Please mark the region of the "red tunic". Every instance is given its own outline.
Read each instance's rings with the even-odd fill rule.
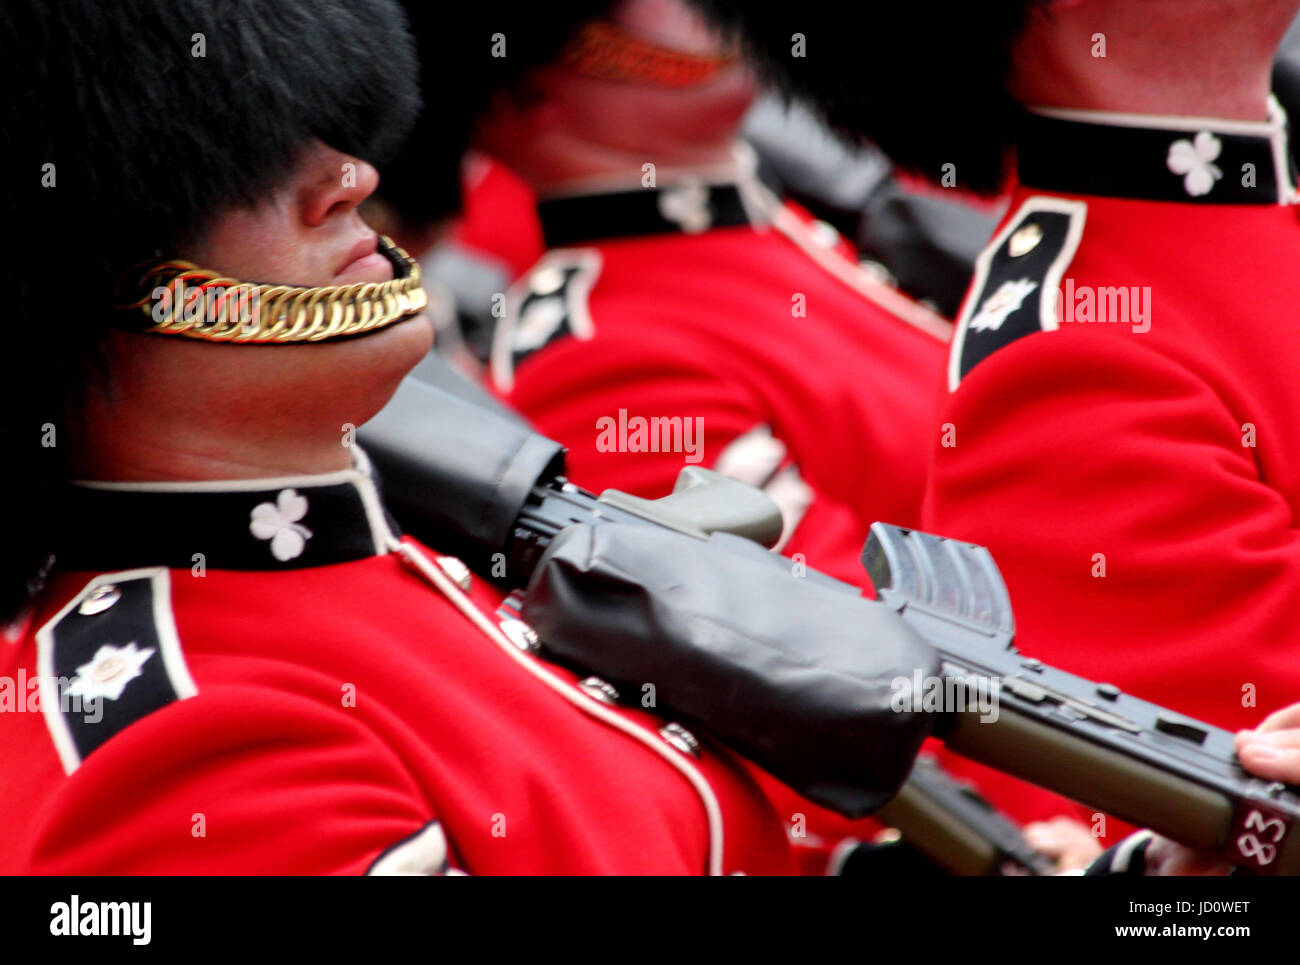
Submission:
[[[1111,116],[1064,115],[1037,119],[1020,151],[1021,181],[1003,229],[985,255],[960,320],[943,420],[953,426],[955,445],[937,447],[925,507],[925,529],[989,546],[1009,585],[1022,652],[1228,729],[1255,725],[1264,712],[1300,699],[1300,340],[1292,318],[1300,300],[1300,222],[1287,173],[1283,127]],[[1057,809],[1051,800],[1020,798],[1018,787],[984,787],[1020,817],[1043,817]]]
[[[30,712],[0,714],[0,873],[116,874],[193,873],[355,873],[397,867],[490,874],[787,873],[792,865],[782,826],[742,766],[724,752],[661,737],[664,721],[639,708],[639,693],[615,705],[592,697],[573,674],[524,651],[496,630],[499,594],[479,583],[467,594],[441,592],[406,555],[437,556],[408,538],[401,552],[388,552],[392,533],[367,475],[355,472],[218,487],[168,486],[161,491],[85,490],[74,501],[66,559],[87,569],[57,574],[17,646],[4,646],[3,674],[34,678],[39,668],[88,696],[100,693],[101,722],[62,709],[56,688]],[[118,571],[107,594],[82,591],[100,569]],[[452,597],[491,619],[491,636],[458,609]],[[37,638],[70,599],[75,606]]]
[[[451,236],[459,245],[502,262],[511,281],[524,273],[544,251],[542,235],[534,213],[534,196],[528,185],[505,166],[485,156],[472,154],[467,157],[463,180],[464,208],[452,227]]]

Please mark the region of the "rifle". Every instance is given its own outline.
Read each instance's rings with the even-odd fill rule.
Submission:
[[[509,590],[526,585],[543,553],[559,533],[571,524],[595,521],[651,524],[702,540],[715,531],[739,534],[768,547],[782,532],[779,511],[763,493],[701,468],[684,468],[673,495],[657,500],[645,500],[612,490],[597,497],[564,479],[562,446],[531,431],[514,414],[487,408],[480,393],[434,355],[403,383],[386,410],[360,430],[360,440],[380,472],[386,500],[407,528]],[[905,847],[913,848],[952,874],[1048,873],[1052,863],[1029,846],[1015,825],[963,785],[923,759],[914,764],[912,777],[880,816],[900,832]]]
[[[985,548],[876,522],[872,527],[862,560],[883,605],[891,608],[938,652],[945,697],[935,716],[936,733],[958,753],[1262,874],[1300,874],[1300,844],[1290,830],[1300,819],[1300,789],[1250,776],[1238,765],[1231,733],[1019,654],[1008,594],[993,559]],[[563,447],[497,415],[408,378],[385,413],[361,429],[361,440],[380,469],[391,505],[418,534],[457,552],[474,568],[514,587],[528,584],[562,531],[576,524],[648,524],[701,540],[716,532],[739,532],[768,546],[780,533],[779,514],[760,492],[695,466],[684,470],[673,496],[647,501],[612,490],[596,496],[563,478]],[[975,868],[982,852],[1020,854],[1019,844],[1004,847],[985,826],[979,848],[967,847],[946,861],[950,868]],[[920,821],[924,808],[911,808],[913,841],[935,839],[937,825]],[[917,781],[907,791],[919,801],[926,789]],[[895,820],[907,820],[907,807],[894,807]],[[950,841],[969,840],[961,834],[947,833]],[[569,656],[588,654],[580,645]]]
[[[998,811],[971,786],[947,773],[934,756],[924,753],[918,756],[912,771],[897,795],[875,814],[876,818],[897,830],[906,844],[952,875],[979,876],[1037,876],[1054,874],[1057,870],[1055,861],[1031,847],[1017,824]]]
[[[654,524],[700,540],[715,532],[742,535],[768,547],[781,533],[780,514],[762,492],[698,466],[683,468],[673,494],[651,501],[610,489],[597,496],[560,477],[533,491],[520,512],[506,556],[506,572],[514,575],[507,583],[528,582],[551,541],[567,526],[593,522]],[[921,754],[898,794],[876,813],[877,818],[899,831],[904,841],[951,875],[1042,875],[1055,873],[1055,863],[1029,845],[1019,827],[968,786],[946,773],[932,757]]]
[[[1300,817],[1300,789],[1245,774],[1236,758],[1232,733],[1124,693],[1111,684],[1092,682],[1021,654],[1014,645],[1014,624],[1007,590],[989,551],[980,546],[878,523],[872,526],[862,560],[882,602],[898,611],[940,654],[944,677],[975,689],[996,682],[998,711],[994,720],[972,708],[943,714],[936,734],[958,753],[1139,825],[1201,851],[1216,853],[1235,865],[1263,874],[1300,874],[1300,836],[1291,833]]]

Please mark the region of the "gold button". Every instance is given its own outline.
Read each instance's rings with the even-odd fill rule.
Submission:
[[[95,615],[112,607],[121,597],[121,591],[113,584],[105,584],[98,587],[87,596],[78,607],[78,612],[83,615]]]
[[[540,649],[540,642],[537,633],[523,621],[516,619],[506,619],[500,622],[500,628],[507,638],[520,650],[527,653],[534,653]]]
[[[670,723],[659,729],[660,737],[679,751],[692,757],[699,757],[700,744],[697,738],[689,731],[678,723]]]
[[[1032,222],[1021,227],[1012,234],[1009,240],[1009,252],[1012,257],[1019,257],[1033,250],[1041,241],[1044,235],[1043,230],[1039,224]]]
[[[586,694],[603,703],[610,705],[615,704],[619,698],[619,692],[614,686],[600,678],[593,676],[581,680],[578,685]]]
[[[469,592],[471,587],[471,573],[467,566],[458,558],[447,556],[438,556],[435,561],[444,574],[455,583],[463,592]]]

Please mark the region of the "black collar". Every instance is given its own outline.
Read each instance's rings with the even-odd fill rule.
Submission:
[[[1295,201],[1295,176],[1288,146],[1285,114],[1274,100],[1272,118],[1268,123],[1049,109],[1036,109],[1024,115],[1017,143],[1018,178],[1025,187],[1062,193],[1202,204],[1283,204]]]
[[[72,483],[60,505],[55,554],[56,566],[64,570],[107,571],[152,566],[257,571],[297,569],[353,561],[385,553],[400,531],[385,511],[367,457],[356,448],[353,469],[327,474],[240,481],[177,483]]]
[[[565,195],[541,199],[537,207],[547,248],[565,247],[609,239],[675,233],[695,234],[713,228],[742,226],[752,222],[738,183],[708,183],[699,178],[682,177],[659,187]]]

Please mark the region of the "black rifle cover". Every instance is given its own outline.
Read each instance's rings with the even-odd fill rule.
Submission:
[[[379,415],[359,429],[358,438],[379,472],[386,501],[404,528],[443,551],[462,557],[473,569],[487,570],[493,553],[509,548],[514,524],[535,485],[560,473],[563,466],[563,447],[501,413],[410,376]]]
[[[936,676],[940,665],[934,650],[889,607],[861,597],[855,588],[812,572],[796,577],[792,562],[740,537],[718,532],[705,541],[651,526],[597,525],[573,525],[554,538],[534,572],[524,600],[523,615],[540,636],[546,650],[563,661],[594,672],[618,686],[629,702],[642,701],[651,684],[657,710],[674,714],[742,754],[810,800],[850,817],[866,815],[888,802],[904,782],[936,716],[919,711],[920,699],[907,702],[917,712],[899,712],[890,707],[895,685],[910,688],[914,671]]]

